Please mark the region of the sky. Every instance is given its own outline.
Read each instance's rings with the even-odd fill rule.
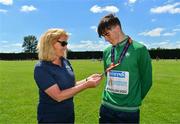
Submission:
[[[110,13],[114,13],[120,19],[122,27],[123,32],[128,35],[134,40],[139,42],[145,45],[148,49],[155,48],[165,48],[169,49],[176,48],[180,48],[180,0],[0,0],[0,53],[17,53],[23,51],[22,46],[24,36],[33,35],[39,39],[42,34],[51,28],[61,28],[67,31],[70,36],[68,42],[68,49],[75,51],[101,51],[106,48],[109,43],[102,38],[99,38],[96,30],[99,22],[102,17]]]

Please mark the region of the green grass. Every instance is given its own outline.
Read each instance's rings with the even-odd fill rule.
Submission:
[[[8,123],[37,123],[36,118],[36,108],[38,100],[38,90],[33,78],[33,71],[36,61],[0,61],[0,124]],[[145,99],[141,108],[141,123],[152,123],[156,124],[172,123],[180,123],[180,98],[179,100],[180,92],[180,61],[170,60],[162,60],[158,61],[153,61],[153,86],[147,97]],[[75,104],[76,123],[98,123],[98,114],[99,108],[101,101],[101,96],[104,84],[104,79],[99,87],[95,89],[89,89],[80,93],[76,95],[74,100]],[[73,66],[75,72],[76,80],[82,79],[93,73],[98,73],[102,72],[103,68],[103,64],[97,61],[83,60],[72,60],[71,62]]]

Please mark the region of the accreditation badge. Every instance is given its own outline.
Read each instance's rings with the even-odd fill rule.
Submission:
[[[106,90],[113,93],[122,94],[128,94],[129,88],[129,72],[125,71],[120,71],[112,70],[108,72],[107,73],[107,81],[105,90]]]

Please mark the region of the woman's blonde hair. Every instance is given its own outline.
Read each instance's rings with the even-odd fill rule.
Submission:
[[[53,44],[57,42],[57,41],[61,36],[65,36],[69,37],[68,36],[67,32],[62,29],[56,28],[52,28],[54,29],[49,29],[48,31],[43,34],[42,34],[40,38],[37,46],[38,52],[39,61],[40,60],[51,61],[55,59],[55,52],[53,46]]]

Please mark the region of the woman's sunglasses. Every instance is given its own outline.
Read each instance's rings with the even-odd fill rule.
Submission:
[[[56,41],[61,44],[62,47],[66,46],[68,43],[67,41]]]

